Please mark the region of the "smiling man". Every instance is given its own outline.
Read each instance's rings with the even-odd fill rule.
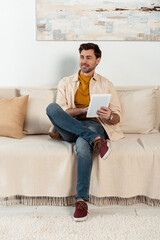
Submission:
[[[100,63],[101,57],[101,51],[98,45],[93,43],[87,43],[85,44],[81,44],[79,48],[80,58],[80,71],[69,77],[65,77],[59,82],[56,103],[51,103],[47,108],[47,114],[54,127],[50,130],[49,134],[52,138],[56,138],[58,133],[64,141],[72,142],[76,142],[77,162],[77,191],[74,216],[73,219],[76,221],[82,221],[87,219],[88,209],[89,194],[90,178],[92,166],[92,153],[94,149],[98,149],[101,159],[106,159],[111,151],[109,144],[109,140],[114,141],[118,140],[124,137],[124,136],[119,126],[121,111],[119,100],[115,89],[112,83],[107,79],[94,72],[96,67]],[[93,94],[101,94],[111,94],[111,98],[109,107],[103,106],[97,112],[99,118],[86,118],[88,108],[90,101],[90,96]]]

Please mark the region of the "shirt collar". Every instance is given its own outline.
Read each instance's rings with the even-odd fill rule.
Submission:
[[[80,70],[75,74],[74,73],[73,80],[74,82],[78,82],[78,77]],[[95,71],[94,74],[92,78],[90,78],[96,81],[98,80],[98,75]]]

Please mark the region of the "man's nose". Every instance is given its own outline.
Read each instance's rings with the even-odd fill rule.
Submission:
[[[82,63],[87,63],[87,59],[85,58],[83,58],[82,61]]]

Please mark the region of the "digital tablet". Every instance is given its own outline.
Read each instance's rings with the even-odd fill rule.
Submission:
[[[111,95],[112,94],[92,94],[91,99],[87,113],[86,117],[89,118],[94,117],[98,117],[97,113],[96,115],[97,110],[101,108],[103,106],[108,107],[110,101]]]

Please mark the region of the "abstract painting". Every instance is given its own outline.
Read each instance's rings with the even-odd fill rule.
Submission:
[[[46,40],[63,41],[76,40],[81,41],[85,40],[88,41],[93,40],[97,41],[106,40],[141,41],[160,41],[160,0],[88,0],[36,0],[36,30],[37,40]]]

